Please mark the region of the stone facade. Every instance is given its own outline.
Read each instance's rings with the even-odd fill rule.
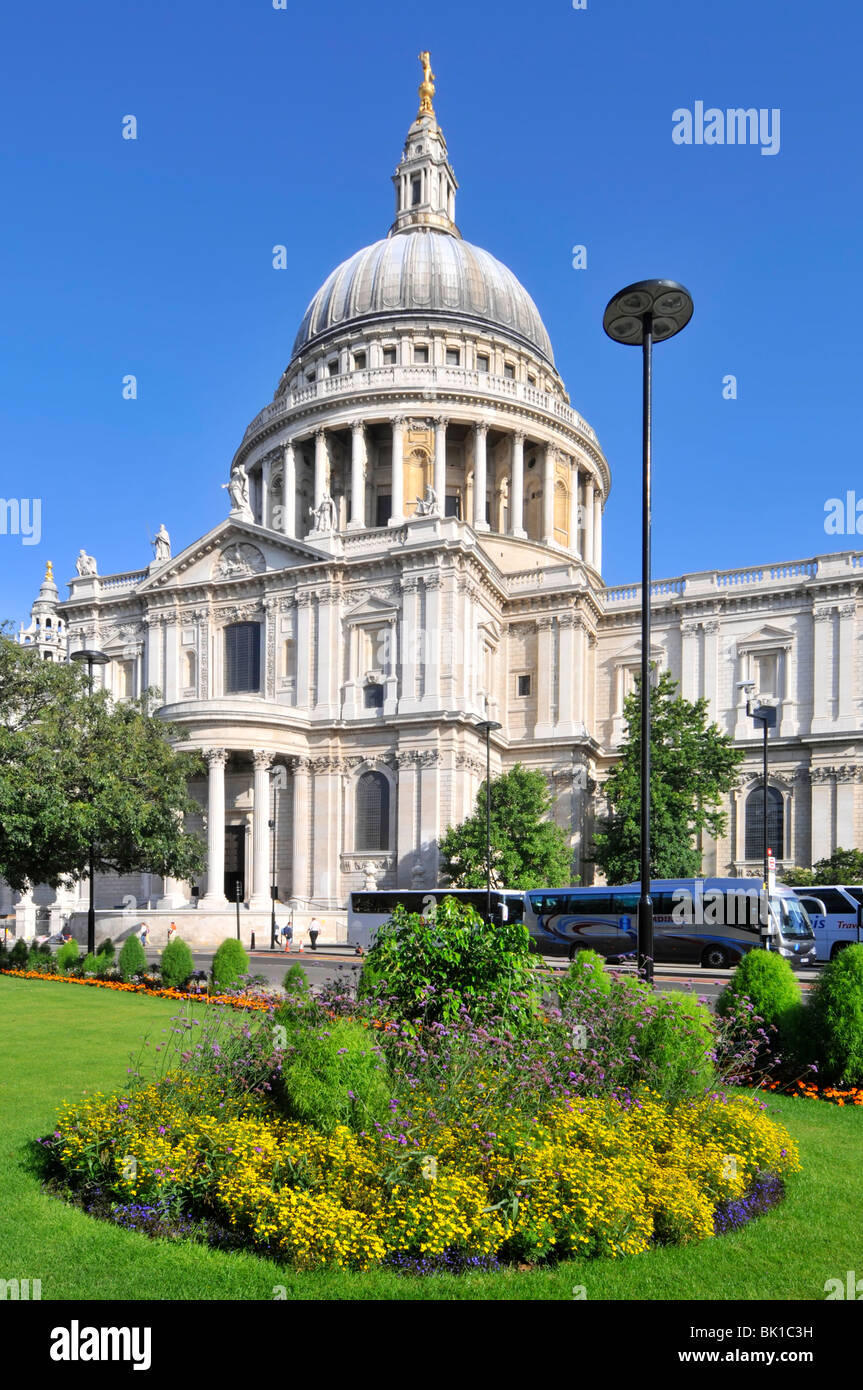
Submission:
[[[485,772],[485,745],[476,723],[491,718],[503,726],[492,738],[493,776],[520,762],[545,772],[555,793],[555,814],[571,835],[574,874],[590,879],[586,856],[606,777],[622,735],[622,704],[640,662],[640,586],[604,587],[601,526],[612,477],[595,432],[571,406],[536,306],[505,266],[463,241],[454,220],[456,186],[441,130],[428,109],[412,124],[396,176],[396,219],[388,235],[335,270],[309,306],[273,400],[250,423],[231,464],[229,517],[175,557],[164,532],[155,561],[143,569],[102,576],[86,556],[63,604],[44,584],[22,639],[54,657],[59,623],[64,651],[95,645],[111,658],[96,674],[120,700],[158,686],[164,717],[183,727],[206,759],[208,776],[193,788],[209,855],[200,908],[224,912],[237,884],[250,911],[268,913],[273,866],[281,900],[336,909],[352,889],[373,886],[431,887],[438,881],[437,841],[447,826],[469,815]],[[703,846],[706,872],[757,873],[761,857],[747,843],[747,803],[760,782],[760,738],[736,683],[749,678],[780,707],[770,763],[782,863],[805,863],[862,838],[861,626],[856,603],[863,583],[863,555],[854,552],[744,570],[690,575],[653,584],[655,657],[748,753],[723,840]],[[114,908],[130,893],[138,903],[182,911],[192,886],[152,879],[98,883],[97,904]]]

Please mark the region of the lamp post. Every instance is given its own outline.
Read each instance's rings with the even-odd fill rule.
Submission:
[[[499,730],[502,726],[499,722],[487,720],[477,724],[478,731],[484,732],[486,737],[486,834],[486,920],[489,925],[491,921],[491,828],[490,805],[490,735],[492,731]]]
[[[94,899],[95,877],[95,841],[91,835],[89,850],[89,896],[87,938],[88,942],[88,954],[95,954],[95,906]],[[84,648],[70,654],[70,659],[87,665],[90,694],[93,695],[93,668],[97,665],[106,665],[110,659],[102,650]]]
[[[755,681],[738,682],[738,688],[745,690],[747,694],[746,712],[756,723],[761,722],[763,729],[763,824],[762,831],[763,883],[765,895],[767,895],[767,923],[769,928],[770,918],[769,896],[770,892],[769,875],[769,860],[771,851],[768,842],[768,732],[771,727],[776,727],[777,718],[775,706],[762,704],[752,708],[752,693],[755,688]],[[765,949],[769,950],[770,932],[765,935]]]
[[[650,890],[650,653],[651,502],[652,343],[663,341],[677,334],[688,324],[693,312],[692,298],[682,285],[668,280],[647,280],[627,286],[610,300],[604,313],[603,326],[609,337],[620,343],[642,347],[642,534],[641,651],[641,791],[640,896],[638,914],[638,964],[648,982],[653,980],[653,908]]]
[[[268,824],[272,833],[271,856],[271,951],[275,951],[277,946],[276,935],[277,864],[276,859],[277,835],[277,794],[278,790],[284,789],[287,781],[286,770],[282,763],[270,768],[270,774],[273,798],[273,815]]]

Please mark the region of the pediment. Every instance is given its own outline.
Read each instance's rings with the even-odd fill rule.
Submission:
[[[393,618],[398,616],[399,610],[396,604],[373,596],[369,597],[345,614],[345,621],[352,623],[365,623],[377,621],[389,621]]]
[[[223,523],[153,570],[137,592],[153,592],[175,587],[201,584],[224,583],[311,564],[330,557],[304,542],[281,536],[266,528],[227,518]]]
[[[793,642],[793,634],[786,629],[771,624],[767,624],[745,637],[737,640],[737,646],[738,652],[754,650],[770,650],[775,648],[786,647]]]
[[[640,663],[642,650],[641,640],[638,640],[626,648],[613,654],[610,659],[613,665],[632,666]],[[650,651],[651,660],[659,661],[665,658],[666,654],[664,648],[651,642]]]

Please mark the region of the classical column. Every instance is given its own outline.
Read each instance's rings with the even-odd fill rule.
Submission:
[[[515,537],[526,537],[524,526],[524,449],[525,435],[523,431],[515,431],[512,436],[511,487],[510,534]]]
[[[296,467],[293,441],[289,441],[284,445],[283,468],[283,498],[282,531],[284,535],[292,538],[296,537]]]
[[[811,848],[808,862],[814,863],[821,859],[829,857],[837,846],[834,837],[834,796],[835,790],[834,769],[829,767],[814,768],[811,775]]]
[[[534,738],[544,738],[551,737],[553,733],[552,697],[555,678],[554,647],[554,620],[548,616],[537,620],[538,637],[537,680],[537,719],[534,731]]]
[[[266,528],[269,524],[269,506],[272,476],[272,459],[268,457],[263,460],[261,471],[261,509],[260,524]]]
[[[594,566],[594,508],[593,504],[594,484],[592,476],[588,474],[585,478],[584,485],[584,553],[583,558],[586,565]]]
[[[392,451],[391,514],[389,520],[389,525],[401,525],[404,521],[404,475],[403,464],[404,416],[395,416],[392,421]]]
[[[837,720],[847,728],[854,727],[854,650],[856,603],[852,601],[839,604],[838,610],[838,708],[836,712]],[[846,842],[841,837],[838,842],[843,847]]]
[[[543,459],[542,523],[542,541],[548,544],[554,542],[554,518],[555,450],[551,444],[547,443],[544,448]]]
[[[489,525],[486,519],[487,495],[487,441],[488,425],[479,421],[474,428],[474,464],[473,485],[474,519],[473,524],[475,530],[489,530]]]
[[[268,908],[270,903],[269,884],[270,875],[268,862],[269,836],[268,826],[270,797],[269,771],[274,757],[270,752],[256,749],[253,754],[254,777],[253,784],[253,840],[252,889],[249,899],[249,909],[262,911]]]
[[[579,468],[577,463],[573,462],[571,466],[570,498],[569,539],[569,548],[576,556],[581,557],[580,531],[579,524]]]
[[[701,694],[708,700],[708,716],[711,721],[715,720],[719,713],[718,689],[719,649],[719,632],[720,624],[718,619],[707,619],[702,623],[703,635],[703,684]]]
[[[441,644],[442,640],[441,619],[442,578],[436,573],[424,577],[425,612],[424,639],[422,649],[422,704],[426,707],[435,710],[441,707],[440,677],[441,673]]]
[[[325,429],[321,428],[315,432],[314,496],[314,506],[318,507],[325,493],[328,489],[328,461],[327,434]]]
[[[832,712],[833,650],[832,634],[833,622],[833,608],[824,608],[813,611],[813,688],[811,732],[822,732],[830,729]]]
[[[581,618],[571,613],[561,616],[558,620],[559,634],[559,655],[558,690],[556,735],[572,737],[578,732],[576,725],[576,633],[581,624]]]
[[[594,495],[594,553],[593,564],[595,569],[600,573],[602,566],[602,501],[601,490],[597,488]]]
[[[402,580],[401,607],[401,632],[399,645],[401,661],[401,683],[398,707],[399,713],[414,712],[419,706],[417,683],[418,670],[417,657],[417,647],[421,639],[419,579],[413,575]]]
[[[446,436],[448,420],[446,416],[437,416],[435,420],[434,486],[434,490],[437,495],[439,516],[444,517],[446,510]]]
[[[301,708],[309,707],[310,699],[311,610],[312,598],[311,592],[305,591],[297,595],[297,661],[295,705]]]
[[[856,836],[855,821],[855,780],[856,770],[853,765],[836,767],[835,844],[831,849],[855,843]],[[809,891],[817,893],[817,887]]]
[[[310,772],[308,759],[298,757],[293,760],[292,870],[291,899],[299,903],[307,902],[309,886],[309,836],[311,824],[310,789]]]
[[[351,510],[349,529],[362,529],[365,525],[365,449],[364,426],[362,421],[352,421],[351,490]]]
[[[340,590],[334,586],[320,588],[317,596],[316,661],[316,677],[313,706],[315,716],[330,719],[338,718],[339,710],[338,688],[339,670],[338,659]]]
[[[396,841],[398,886],[407,887],[411,885],[411,873],[415,857],[419,850],[417,819],[417,797],[419,772],[417,755],[410,752],[402,752],[397,755],[398,773],[396,808],[391,807],[391,820],[395,809],[397,837]]]
[[[223,748],[204,749],[204,756],[208,764],[207,855],[207,891],[200,905],[209,908],[223,908],[228,906],[224,891],[225,816],[225,766],[228,752]]]

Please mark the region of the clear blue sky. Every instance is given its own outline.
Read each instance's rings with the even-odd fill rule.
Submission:
[[[416,109],[420,48],[430,48],[437,81],[436,107],[460,184],[456,213],[463,235],[508,263],[532,294],[546,322],[573,403],[596,428],[612,468],[603,571],[609,584],[636,578],[639,569],[640,353],[609,342],[600,326],[606,300],[627,282],[656,275],[686,283],[697,306],[687,333],[656,351],[654,573],[658,576],[856,548],[857,538],[824,535],[824,501],[863,486],[861,384],[861,20],[859,6],[783,0],[728,0],[723,4],[591,0],[582,12],[564,0],[536,4],[386,3],[272,6],[272,0],[155,0],[74,5],[49,2],[7,10],[2,28],[3,250],[2,496],[42,497],[42,543],[0,535],[0,616],[24,617],[50,557],[62,587],[84,545],[107,573],[148,563],[148,533],[165,521],[177,551],[225,516],[227,468],[248,420],[271,399],[307,302],[333,265],[386,232],[392,217],[391,176]],[[672,143],[672,112],[695,106],[780,108],[781,150]],[[291,269],[272,269],[273,244],[288,245]],[[138,376],[139,400],[121,399],[123,374]],[[571,246],[588,246],[588,269],[571,269]],[[124,115],[137,116],[138,141],[120,138]],[[724,375],[737,376],[738,400],[722,400]]]

